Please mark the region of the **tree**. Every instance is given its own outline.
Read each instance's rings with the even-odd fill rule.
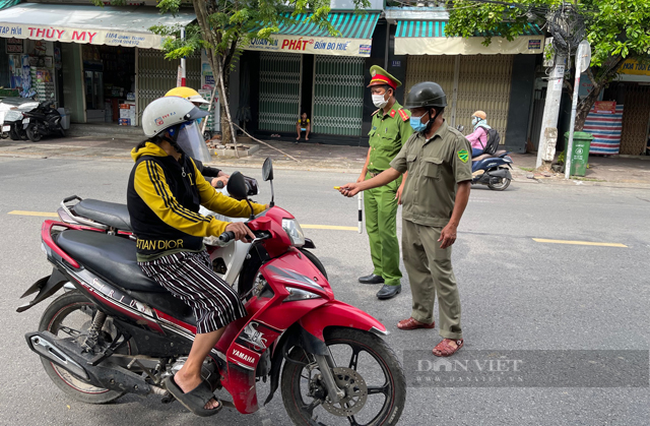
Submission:
[[[629,57],[645,63],[650,56],[650,0],[583,0],[570,4],[555,0],[524,0],[516,2],[509,2],[485,0],[462,0],[449,2],[450,10],[450,20],[446,30],[448,36],[458,36],[469,37],[490,32],[497,32],[511,41],[531,22],[543,25],[548,24],[552,36],[557,30],[565,36],[568,29],[574,35],[582,29],[592,48],[592,59],[587,73],[593,85],[592,90],[578,105],[575,127],[576,132],[582,130],[588,114],[603,89],[616,77],[623,62]],[[552,18],[565,11],[576,11],[579,16],[578,22],[569,21],[569,27],[559,28]],[[566,41],[566,37],[555,38],[554,48],[567,48],[560,43]],[[573,92],[573,79],[566,79],[566,86],[570,97]],[[489,45],[492,37],[486,36],[483,44]],[[568,47],[574,50],[582,37]]]
[[[281,24],[297,23],[296,16],[308,10],[312,13],[304,21],[315,23],[328,30],[333,36],[339,34],[327,20],[330,9],[330,0],[191,0],[197,17],[197,23],[187,26],[185,39],[180,39],[180,27],[157,27],[151,28],[155,33],[172,37],[168,38],[164,46],[167,58],[176,59],[206,49],[209,62],[214,74],[220,101],[222,139],[224,143],[235,141],[236,132],[231,117],[229,106],[229,76],[242,52],[241,47],[254,38],[269,39],[271,35],[278,32]],[[173,13],[179,10],[182,0],[161,0],[157,5],[163,13]],[[357,7],[370,5],[367,0],[354,0]]]

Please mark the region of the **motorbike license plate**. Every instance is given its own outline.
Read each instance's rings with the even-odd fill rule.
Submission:
[[[2,132],[9,132],[11,127],[9,126],[2,126]]]

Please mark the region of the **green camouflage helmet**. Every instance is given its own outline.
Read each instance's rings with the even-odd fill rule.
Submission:
[[[420,82],[413,86],[408,93],[404,107],[408,109],[429,107],[434,108],[445,108],[447,105],[447,101],[446,96],[442,88],[439,84],[432,82]]]

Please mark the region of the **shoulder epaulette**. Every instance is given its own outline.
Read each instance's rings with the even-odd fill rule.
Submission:
[[[404,122],[408,121],[410,118],[407,112],[403,109],[399,109],[398,113],[399,111],[400,116]]]

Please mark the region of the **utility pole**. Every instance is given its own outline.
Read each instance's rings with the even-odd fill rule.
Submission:
[[[554,160],[558,135],[558,131],[557,126],[560,108],[566,63],[567,56],[565,54],[558,52],[548,81],[545,105],[544,109],[537,156],[536,168],[540,168],[545,161],[549,163]]]
[[[186,58],[185,56],[181,58],[180,63],[180,69],[181,67],[180,74],[180,86],[186,86]],[[183,26],[180,31],[181,39],[185,40],[185,29]]]
[[[572,103],[569,137],[566,149],[565,150],[565,178],[570,179],[570,174],[573,150],[574,129],[575,125],[577,104],[579,95],[579,90],[581,75],[583,72],[587,70],[591,61],[591,50],[589,42],[587,40],[583,40],[579,45],[576,53],[575,62],[575,72],[574,89]]]

